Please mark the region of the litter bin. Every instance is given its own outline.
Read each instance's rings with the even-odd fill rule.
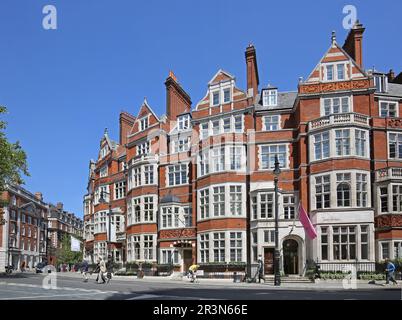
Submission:
[[[236,283],[240,283],[241,281],[241,276],[236,273],[238,272],[234,272],[233,278],[233,282]]]

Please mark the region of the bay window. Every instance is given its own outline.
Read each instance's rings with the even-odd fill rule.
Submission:
[[[335,134],[336,138],[335,137],[336,147],[336,154],[337,156],[341,156],[350,155],[350,129],[342,129],[340,130],[335,130]]]
[[[312,137],[314,137],[314,150],[315,160],[320,160],[326,158],[328,158],[330,154],[329,137],[329,132],[325,132],[317,134],[316,134]]]
[[[337,173],[337,206],[340,207],[347,207],[351,206],[351,174],[349,173]]]
[[[240,186],[230,186],[230,213],[233,215],[241,215],[242,213],[242,187]]]
[[[355,132],[355,152],[357,156],[367,157],[366,156],[366,131],[356,129]]]
[[[260,196],[260,204],[259,202],[260,208],[260,218],[262,219],[273,218],[274,210],[274,194],[272,193],[261,193]]]
[[[233,262],[241,262],[242,260],[242,252],[243,246],[242,233],[240,232],[230,232],[230,261]]]
[[[212,201],[213,209],[213,214],[215,217],[218,216],[224,216],[225,214],[225,188],[224,186],[221,186],[217,187],[213,187],[213,203]]]
[[[209,234],[201,234],[200,237],[200,243],[199,241],[200,249],[200,262],[203,263],[209,263]]]
[[[220,232],[218,233],[213,233],[213,248],[214,258],[214,262],[225,262],[225,232]]]
[[[330,208],[330,175],[323,175],[325,176],[321,176],[315,177],[315,201],[316,209]]]

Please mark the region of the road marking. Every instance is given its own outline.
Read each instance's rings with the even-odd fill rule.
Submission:
[[[67,296],[71,297],[96,294],[101,294],[104,292],[100,292],[98,293],[90,293],[72,294],[66,294],[48,295],[31,296],[27,296],[8,298],[0,298],[0,300],[14,300],[31,299],[45,298],[56,297],[60,297]]]
[[[127,300],[133,300],[148,299],[160,297],[164,297],[161,295],[156,295],[148,294],[144,294],[142,295],[130,298],[124,299]]]
[[[97,289],[86,289],[82,288],[64,287],[59,287],[48,289],[45,288],[41,285],[28,284],[14,283],[4,282],[0,282],[0,285],[11,286],[24,287],[35,288],[39,288],[45,290],[59,290],[74,291],[78,291],[83,292],[104,294],[108,293],[113,294],[117,294],[120,292],[116,291],[104,291]]]

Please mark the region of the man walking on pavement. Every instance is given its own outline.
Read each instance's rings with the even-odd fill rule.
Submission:
[[[387,258],[386,260],[385,258],[386,266],[386,270],[385,268],[386,274],[386,284],[389,284],[390,279],[391,280],[395,286],[396,284],[397,286],[397,282],[394,277],[395,269],[396,269],[394,264]]]
[[[260,284],[261,282],[261,278],[264,282],[264,275],[263,277],[264,272],[263,268],[264,268],[262,257],[263,256],[259,255],[258,262],[258,280]]]

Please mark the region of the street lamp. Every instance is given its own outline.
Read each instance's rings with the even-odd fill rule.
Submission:
[[[109,210],[108,217],[109,215],[108,228],[109,232],[108,237],[107,254],[107,258],[111,260],[113,263],[113,256],[111,253],[111,220],[112,212],[110,198],[109,200]],[[107,192],[102,190],[100,196],[99,202],[101,203],[105,203],[107,202],[104,197],[104,193],[105,194],[110,196],[110,193]]]
[[[278,190],[278,178],[281,172],[280,168],[280,164],[276,155],[275,158],[275,165],[273,173],[274,175],[275,197],[275,242],[274,265],[274,285],[276,286],[280,286],[281,282],[280,275],[280,260],[279,239],[279,225],[278,227],[279,214],[278,197],[279,199]]]

